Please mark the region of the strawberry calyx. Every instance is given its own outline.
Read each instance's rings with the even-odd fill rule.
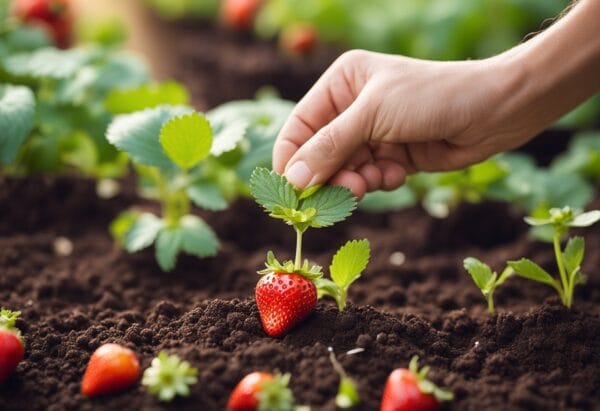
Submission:
[[[265,264],[266,268],[257,272],[260,275],[265,275],[270,273],[281,274],[297,274],[302,276],[314,283],[323,276],[322,267],[314,264],[310,264],[308,260],[304,260],[303,264],[299,267],[296,267],[294,261],[289,260],[282,263],[275,257],[273,252],[269,251],[267,255],[267,260]]]
[[[257,396],[259,403],[257,410],[262,411],[294,411],[295,409],[293,393],[289,387],[289,383],[291,376],[289,373],[283,374],[278,373],[274,375],[273,379],[265,380],[261,385]]]
[[[6,309],[2,308],[0,311],[0,330],[5,330],[15,334],[18,338],[22,340],[21,332],[15,325],[17,320],[21,313],[20,311],[13,311]]]
[[[417,381],[417,385],[419,389],[423,394],[427,394],[432,395],[440,402],[445,401],[451,401],[453,398],[453,393],[447,390],[441,388],[436,385],[432,382],[426,379],[426,376],[430,369],[429,365],[419,369],[418,365],[419,357],[415,355],[411,359],[409,365],[409,369],[416,377]]]

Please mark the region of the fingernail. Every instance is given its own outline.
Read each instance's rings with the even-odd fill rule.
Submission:
[[[295,163],[286,171],[285,176],[291,184],[299,188],[304,188],[308,185],[312,178],[312,174],[306,163],[303,161],[299,161]]]

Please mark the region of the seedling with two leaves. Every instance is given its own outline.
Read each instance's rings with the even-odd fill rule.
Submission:
[[[356,207],[356,200],[348,189],[342,187],[326,186],[315,186],[303,191],[297,190],[283,177],[264,168],[256,168],[250,179],[250,189],[257,202],[274,218],[283,220],[287,224],[293,227],[296,234],[296,251],[294,261],[279,262],[272,252],[268,253],[266,268],[258,272],[262,276],[256,287],[256,299],[264,330],[271,336],[281,336],[288,332],[292,327],[309,315],[316,305],[317,299],[327,295],[335,299],[340,310],[345,309],[348,287],[360,277],[368,262],[370,255],[370,247],[367,240],[355,240],[349,241],[339,249],[333,258],[330,268],[331,279],[323,278],[323,272],[320,266],[310,264],[308,260],[302,260],[302,245],[303,235],[308,228],[328,227],[348,217]]]
[[[489,312],[494,312],[493,293],[497,287],[501,285],[511,276],[515,274],[521,277],[551,286],[556,290],[564,306],[569,308],[573,305],[574,287],[585,282],[585,277],[581,271],[581,265],[584,257],[585,243],[583,237],[577,236],[568,239],[566,246],[562,248],[561,241],[568,233],[569,228],[576,227],[588,227],[600,221],[600,210],[595,210],[582,213],[575,211],[569,207],[550,209],[547,216],[543,218],[533,217],[526,217],[525,221],[532,226],[537,227],[549,226],[552,230],[552,239],[559,277],[553,276],[540,266],[528,258],[507,262],[507,266],[499,276],[485,264],[478,260],[470,257],[464,260],[464,267],[471,275],[476,285],[480,288],[488,303]]]

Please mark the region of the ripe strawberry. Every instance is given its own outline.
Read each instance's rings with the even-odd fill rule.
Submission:
[[[425,367],[419,371],[418,368],[418,357],[416,356],[411,359],[409,369],[395,369],[389,376],[384,389],[380,411],[434,411],[439,410],[439,401],[450,401],[453,397],[452,393],[439,388],[425,378],[430,367]]]
[[[270,411],[292,411],[294,408],[294,400],[293,395],[288,386],[290,377],[290,374],[280,375],[275,375],[265,372],[253,372],[242,379],[235,388],[231,394],[227,406],[227,411],[255,411],[259,409]]]
[[[70,0],[15,0],[13,4],[13,12],[16,17],[23,21],[37,25],[48,32],[53,38],[56,45],[60,47],[68,47],[72,33],[73,19],[71,9]]]
[[[300,274],[293,274],[272,272],[262,276],[258,282],[255,291],[256,301],[264,330],[269,336],[278,337],[283,335],[299,322],[306,318],[317,304],[317,291],[313,282]]]
[[[81,389],[81,393],[89,397],[93,396],[118,392],[123,390],[136,383],[140,375],[140,365],[135,353],[129,349],[116,344],[104,344],[93,353],[87,366],[83,379]]]
[[[308,24],[303,24],[301,25],[291,26],[283,31],[280,36],[280,46],[283,50],[285,52],[292,54],[306,55],[312,51],[316,45],[318,38],[318,34],[314,27]]]
[[[7,379],[15,370],[18,364],[22,361],[24,354],[24,346],[20,331],[15,326],[16,320],[21,312],[13,312],[2,308],[0,311],[0,384],[4,383]]]
[[[250,29],[261,5],[261,0],[224,0],[221,12],[222,19],[225,24],[238,30],[246,30]]]

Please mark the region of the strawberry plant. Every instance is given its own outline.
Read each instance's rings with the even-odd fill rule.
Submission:
[[[10,375],[14,372],[18,365],[23,360],[24,354],[24,342],[20,330],[14,326],[21,312],[15,312],[2,308],[0,310],[0,385],[4,383]]]
[[[152,360],[151,366],[143,372],[142,385],[147,386],[150,393],[157,396],[159,400],[167,402],[172,400],[177,396],[188,397],[190,392],[189,386],[197,383],[197,370],[186,361],[182,361],[177,355],[169,355],[165,352],[160,352],[158,356]]]
[[[360,399],[356,382],[351,378],[347,374],[343,367],[337,359],[332,347],[328,347],[330,354],[330,361],[333,367],[340,377],[340,381],[337,394],[336,393],[335,403],[338,408],[343,409],[354,407],[360,403]],[[349,352],[350,353],[355,353],[362,352],[362,349],[356,349]]]
[[[484,296],[487,302],[488,311],[493,314],[495,309],[493,296],[496,288],[500,286],[514,274],[514,270],[510,267],[506,267],[499,276],[489,266],[477,259],[472,257],[467,257],[463,263],[464,267],[471,276],[473,280]]]
[[[556,290],[563,304],[568,308],[572,307],[574,287],[585,282],[585,277],[581,271],[581,265],[584,256],[585,244],[583,237],[577,236],[569,238],[564,249],[561,245],[561,239],[568,234],[569,227],[588,227],[600,221],[600,210],[595,210],[582,213],[577,212],[567,206],[561,209],[555,208],[549,210],[548,216],[544,218],[534,217],[526,217],[524,221],[533,226],[550,226],[553,232],[552,239],[557,266],[559,274],[558,279],[550,274],[543,268],[527,258],[508,262],[508,266],[514,270],[519,276],[551,286]]]
[[[258,272],[261,276],[255,291],[257,304],[264,329],[269,336],[282,336],[311,312],[316,305],[317,299],[327,295],[334,298],[340,311],[345,308],[348,287],[360,277],[368,262],[370,255],[368,240],[357,240],[349,241],[339,249],[333,258],[330,268],[331,280],[324,278],[321,267],[310,264],[308,260],[302,260],[302,245],[303,235],[308,228],[328,227],[348,217],[356,207],[356,200],[348,189],[341,187],[326,186],[322,187],[316,186],[303,191],[298,191],[283,177],[264,168],[256,168],[250,180],[250,189],[256,201],[274,218],[283,220],[287,224],[293,227],[296,234],[296,249],[294,261],[279,262],[272,252],[268,253],[265,269]]]
[[[380,411],[410,411],[414,410],[425,411],[434,411],[439,409],[440,402],[453,400],[453,394],[446,390],[440,388],[425,378],[429,370],[429,366],[418,369],[418,357],[414,356],[411,360],[408,369],[395,369],[389,376],[385,386],[381,403]]]
[[[81,393],[86,396],[91,397],[120,392],[132,386],[138,381],[140,374],[140,366],[139,361],[135,353],[129,349],[116,344],[104,344],[97,349],[92,355],[86,368],[83,378],[81,388]]]

